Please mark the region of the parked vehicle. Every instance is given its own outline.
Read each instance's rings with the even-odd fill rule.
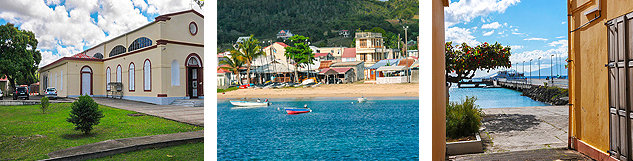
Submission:
[[[3,100],[4,95],[1,89],[0,91],[0,100]]]
[[[13,100],[17,100],[19,98],[26,98],[24,99],[29,100],[29,97],[28,86],[24,85],[22,85],[18,87],[17,86],[15,92],[13,96]]]
[[[49,87],[46,89],[45,96],[46,97],[48,97],[50,99],[57,99],[57,91],[55,87]]]

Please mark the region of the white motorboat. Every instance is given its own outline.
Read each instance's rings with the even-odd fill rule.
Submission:
[[[267,99],[263,102],[253,101],[242,101],[236,100],[234,101],[230,101],[231,104],[235,106],[268,106],[270,104]]]
[[[358,102],[361,103],[362,102],[366,102],[367,100],[368,99],[363,97],[363,96],[360,98],[358,98]]]

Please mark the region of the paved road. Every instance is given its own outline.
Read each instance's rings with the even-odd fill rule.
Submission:
[[[188,107],[182,106],[162,105],[158,105],[140,102],[121,99],[103,98],[97,97],[92,98],[99,104],[116,108],[138,112],[154,116],[156,116],[176,121],[190,124],[200,126],[204,126],[204,107]]]
[[[485,153],[491,153],[513,151],[519,151],[540,149],[547,148],[562,148],[567,147],[568,129],[568,106],[540,106],[538,107],[500,108],[483,109],[486,115],[484,118],[483,125],[486,129],[482,135],[485,145]]]

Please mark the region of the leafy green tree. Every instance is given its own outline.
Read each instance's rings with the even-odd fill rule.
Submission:
[[[491,45],[486,42],[475,47],[471,47],[464,43],[460,45],[453,46],[451,42],[446,42],[445,46],[446,80],[449,84],[458,82],[463,79],[470,79],[473,77],[476,70],[485,70],[490,71],[490,70],[504,67],[506,68],[511,67],[511,63],[509,59],[511,47],[504,47],[498,43]],[[454,73],[456,75],[450,75],[450,73]]]
[[[220,61],[219,64],[220,66],[224,65],[228,65],[227,66],[219,67],[222,69],[228,70],[232,72],[235,75],[233,76],[240,78],[238,77],[239,73],[239,68],[240,68],[244,65],[244,61],[241,60],[240,55],[236,50],[235,50],[231,52],[231,57]],[[237,82],[241,84],[241,82],[239,81]]]
[[[298,82],[298,76],[297,71],[299,66],[311,64],[314,64],[313,60],[317,60],[314,58],[314,54],[312,51],[306,44],[306,41],[310,38],[300,35],[295,35],[288,39],[294,44],[291,46],[285,47],[286,51],[285,51],[284,55],[294,61],[295,71],[295,82]]]
[[[41,53],[37,49],[38,42],[33,32],[24,30],[20,30],[11,23],[9,23],[0,26],[0,75],[6,75],[12,89],[15,89],[16,84],[31,84],[37,82],[36,71],[41,60]]]
[[[94,125],[95,126],[100,123],[100,119],[104,117],[102,111],[98,110],[98,105],[90,96],[86,95],[81,95],[83,96],[79,96],[78,100],[73,102],[71,106],[71,113],[69,118],[67,118],[67,122],[75,124],[75,130],[79,130],[87,134],[92,130]]]
[[[241,61],[246,64],[247,72],[247,80],[249,84],[250,82],[250,73],[251,67],[253,60],[261,56],[265,55],[265,54],[261,49],[263,48],[257,44],[261,43],[251,35],[248,39],[241,43],[237,43],[237,48],[233,49],[230,50],[231,54],[236,57]]]

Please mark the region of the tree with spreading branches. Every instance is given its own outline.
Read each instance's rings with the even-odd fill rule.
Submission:
[[[31,84],[38,81],[36,74],[37,69],[42,57],[40,52],[37,48],[38,42],[33,32],[24,30],[20,30],[11,23],[9,23],[0,26],[0,77],[5,76],[9,81],[11,89],[15,89],[16,84]]]
[[[285,47],[286,51],[285,51],[284,55],[294,61],[295,73],[295,82],[298,82],[298,76],[297,71],[299,66],[314,64],[315,58],[314,59],[314,54],[310,48],[308,47],[306,43],[309,38],[310,37],[305,37],[301,35],[295,35],[288,39],[294,44],[291,46]]]
[[[446,42],[445,46],[446,80],[449,86],[453,83],[457,83],[463,79],[470,79],[474,77],[476,70],[484,70],[488,71],[500,68],[507,68],[511,67],[511,63],[509,59],[511,55],[511,49],[509,46],[505,47],[498,43],[492,44],[484,43],[473,47],[469,46],[465,43],[453,46],[451,42]]]

